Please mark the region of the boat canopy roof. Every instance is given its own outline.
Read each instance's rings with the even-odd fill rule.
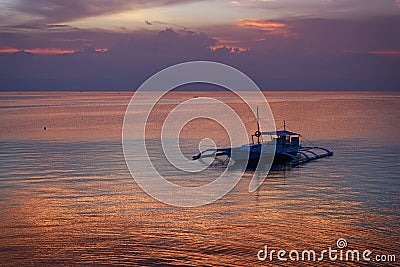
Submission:
[[[300,136],[300,134],[284,130],[280,131],[276,131],[268,132],[262,132],[263,135],[268,135],[285,136]]]

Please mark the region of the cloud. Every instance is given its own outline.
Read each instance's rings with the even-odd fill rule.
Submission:
[[[152,1],[146,0],[70,0],[66,1],[62,0],[20,0],[9,3],[9,11],[26,17],[27,13],[34,21],[46,24],[73,21],[77,19],[107,14],[117,13],[127,10],[131,10],[170,5],[189,2],[184,0],[156,0]]]
[[[20,25],[15,25],[3,26],[0,28],[5,29],[14,29],[33,30],[43,30],[62,29],[69,29],[73,28],[68,25],[64,24],[18,24]]]
[[[378,50],[370,51],[367,53],[379,55],[392,56],[400,56],[400,49],[396,50]]]
[[[290,0],[281,0],[271,1],[267,0],[263,1],[251,0],[239,0],[231,2],[232,6],[237,8],[258,10],[262,10],[271,17],[276,18],[298,18],[302,17],[313,18],[346,18],[376,16],[389,15],[394,15],[398,14],[398,10],[393,9],[394,1],[398,4],[400,0],[317,0],[304,0],[300,1]]]
[[[42,55],[55,55],[66,54],[70,54],[78,52],[78,50],[69,49],[51,48],[39,48],[23,50],[19,50],[15,48],[7,48],[3,49],[0,49],[0,53],[26,53]],[[99,52],[101,51],[100,49]]]
[[[275,2],[275,0],[260,0],[262,1],[254,0],[246,0],[242,1],[232,1],[231,4],[232,5],[236,7],[259,7],[259,6],[264,4],[268,2]]]
[[[347,51],[361,51],[364,53],[375,50],[395,50],[400,48],[400,36],[397,32],[400,27],[400,16],[394,17],[381,17],[369,18],[361,20],[320,19],[272,20],[252,19],[244,20],[235,25],[222,25],[203,30],[215,37],[220,45],[245,48],[258,53],[282,53],[282,56],[286,55],[290,56],[292,52],[301,53],[314,56],[318,55],[322,56],[327,55],[339,55]]]
[[[271,21],[261,20],[261,26],[242,27],[237,24],[215,26],[202,29],[205,33],[167,29],[159,32],[149,31],[116,32],[99,30],[67,29],[48,31],[37,30],[34,34],[24,31],[0,33],[0,49],[16,49],[12,52],[24,50],[32,53],[0,53],[0,82],[2,90],[34,89],[41,90],[133,90],[154,73],[173,64],[194,60],[208,60],[225,63],[238,68],[253,78],[261,88],[269,90],[303,90],[307,89],[324,90],[328,89],[357,90],[363,89],[374,90],[400,90],[400,63],[398,55],[400,48],[400,36],[396,33],[400,25],[400,17],[369,18],[362,21],[323,19],[305,19],[278,21],[290,29],[291,34],[287,36],[275,34],[269,29],[261,29]],[[78,51],[70,54],[58,54],[54,51]],[[45,50],[54,54],[37,53]]]
[[[109,47],[129,36],[130,32],[117,32],[94,29],[82,29],[70,27],[55,27],[44,25],[37,25],[39,26],[27,27],[18,27],[18,30],[13,27],[2,27],[3,30],[0,34],[0,49],[7,49],[11,48],[28,51],[29,50],[52,48],[50,49],[71,50],[78,51],[83,50],[89,47],[94,47],[98,48]]]
[[[254,28],[259,29],[263,31],[265,31],[271,34],[275,34],[284,36],[288,36],[289,32],[287,24],[286,24],[281,21],[272,20],[252,19],[247,19],[240,21],[238,24],[239,27],[248,28]]]

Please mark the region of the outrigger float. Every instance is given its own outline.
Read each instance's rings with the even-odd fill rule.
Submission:
[[[208,149],[192,157],[193,160],[198,160],[204,158],[216,158],[222,156],[227,156],[226,160],[221,162],[225,163],[228,159],[232,159],[236,162],[240,162],[247,161],[248,166],[257,166],[258,163],[261,157],[268,153],[273,154],[274,149],[267,149],[275,145],[275,151],[274,155],[266,155],[266,157],[274,156],[272,164],[275,165],[287,165],[296,166],[315,160],[333,155],[333,152],[325,148],[317,146],[303,146],[300,141],[301,134],[289,131],[286,128],[286,122],[284,122],[283,130],[281,130],[270,132],[261,132],[258,117],[257,120],[257,131],[252,136],[252,143],[238,147],[215,149]]]

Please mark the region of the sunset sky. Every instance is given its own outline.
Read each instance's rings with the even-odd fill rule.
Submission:
[[[263,90],[400,90],[400,0],[257,0],[230,1],[136,0],[0,0],[0,90],[134,90],[148,77],[167,66],[191,60],[210,60],[225,63],[238,68],[255,80]]]

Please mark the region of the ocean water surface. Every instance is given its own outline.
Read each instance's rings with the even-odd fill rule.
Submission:
[[[295,168],[270,172],[261,187],[256,192],[248,193],[248,187],[252,172],[247,173],[232,192],[212,204],[194,208],[178,208],[161,203],[146,194],[135,182],[126,166],[121,143],[121,128],[125,110],[132,94],[113,92],[103,93],[95,92],[49,93],[0,93],[0,121],[0,266],[70,265],[207,266],[251,266],[282,265],[313,266],[317,265],[396,266],[399,260],[400,231],[400,129],[400,94],[389,92],[330,92],[276,92],[267,94],[278,127],[286,120],[291,129],[301,133],[310,142],[333,150],[335,156],[318,160]],[[260,261],[256,254],[267,245],[269,249],[300,250],[312,249],[318,252],[335,246],[339,238],[344,238],[351,249],[370,250],[376,255],[396,255],[397,262],[349,262],[324,260],[320,262],[306,261]],[[161,171],[169,172],[170,168],[163,158],[158,139],[162,120],[171,109],[182,101],[197,96],[209,96],[218,98],[230,104],[246,116],[246,111],[233,95],[222,92],[176,92],[167,96],[159,105],[150,119],[148,147],[155,164]],[[214,122],[204,121],[197,125],[195,121],[182,132],[182,150],[186,156],[198,153],[198,140],[210,135],[223,145],[224,135]],[[173,182],[199,185],[210,181],[224,170],[222,166],[213,166],[205,175],[169,176]],[[254,131],[254,121],[249,116],[248,131]]]

